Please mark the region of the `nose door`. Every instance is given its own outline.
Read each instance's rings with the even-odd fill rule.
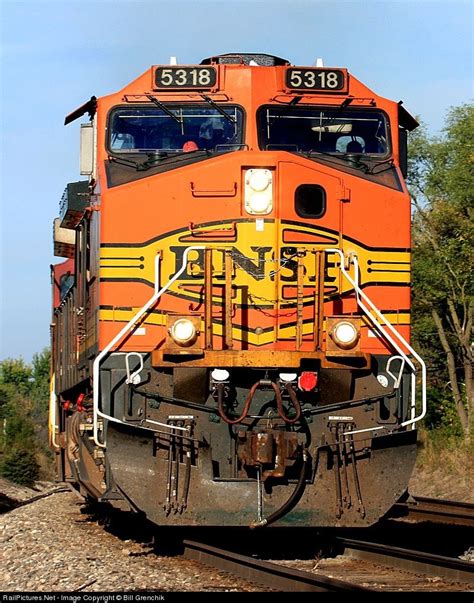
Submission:
[[[285,348],[301,350],[312,350],[320,348],[324,297],[340,288],[339,271],[335,272],[333,262],[336,257],[325,250],[342,246],[342,203],[346,195],[341,178],[325,172],[322,166],[309,166],[297,161],[282,161],[278,163],[277,226],[276,240],[280,262],[279,269],[275,276],[276,295],[278,300],[276,328],[277,339]]]

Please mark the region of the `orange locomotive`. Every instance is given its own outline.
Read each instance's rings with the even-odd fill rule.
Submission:
[[[119,508],[140,510],[157,525],[246,525],[361,526],[376,522],[405,492],[415,459],[416,423],[425,413],[425,364],[409,345],[410,313],[410,201],[404,181],[406,169],[406,133],[418,124],[400,104],[378,96],[344,69],[294,66],[279,57],[236,53],[213,57],[195,65],[156,65],[114,95],[92,99],[66,118],[66,124],[88,113],[91,120],[81,126],[81,173],[89,179],[68,184],[55,225],[55,253],[69,260],[52,268],[55,293],[53,316],[50,432],[60,477],[75,484],[85,494]]]

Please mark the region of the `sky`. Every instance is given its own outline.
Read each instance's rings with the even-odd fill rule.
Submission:
[[[222,0],[166,1],[118,0],[44,1],[0,0],[1,41],[0,94],[1,159],[0,165],[0,359],[22,357],[28,362],[49,343],[49,326],[51,318],[50,264],[62,261],[52,255],[52,223],[59,210],[59,202],[66,184],[79,179],[79,120],[64,128],[64,117],[92,96],[102,96],[118,90],[153,65],[167,63],[173,55],[183,64],[199,63],[203,58],[227,52],[262,52],[286,58],[296,65],[311,65],[321,56],[325,66],[344,67],[379,94],[403,103],[412,114],[420,116],[432,135],[441,131],[448,108],[473,101],[473,2],[466,0],[431,1],[427,0],[329,0]]]

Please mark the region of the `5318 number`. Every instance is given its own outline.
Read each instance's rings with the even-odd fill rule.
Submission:
[[[207,67],[203,68],[197,67],[160,67],[156,69],[155,78],[155,83],[157,88],[212,88],[216,83],[216,72],[214,68]]]
[[[340,70],[314,69],[288,69],[286,73],[286,84],[288,88],[324,91],[339,91],[345,88],[345,79],[344,72]]]

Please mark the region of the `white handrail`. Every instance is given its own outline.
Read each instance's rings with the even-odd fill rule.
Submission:
[[[98,431],[99,417],[114,422],[122,424],[126,424],[125,422],[112,416],[102,412],[99,408],[100,382],[100,365],[103,359],[122,339],[127,334],[131,334],[140,320],[144,315],[158,300],[162,295],[181,275],[186,270],[189,253],[194,250],[200,250],[206,248],[203,246],[191,246],[186,249],[183,255],[183,262],[181,267],[169,281],[160,289],[159,286],[159,263],[161,255],[159,251],[155,257],[155,273],[154,294],[145,304],[119,332],[99,354],[94,361],[93,368],[93,438],[96,445],[102,448],[106,448],[106,443],[98,440]],[[186,428],[155,422],[164,427],[175,430],[186,431]]]
[[[55,373],[52,373],[50,380],[50,402],[49,423],[51,431],[51,444],[56,450],[60,450],[60,445],[56,442],[56,437],[59,431],[59,427],[57,421],[57,408],[58,402],[56,393],[55,388]]]
[[[142,354],[137,352],[130,352],[125,355],[126,374],[127,372],[126,384],[133,385],[140,383],[140,374],[144,367],[144,362]],[[132,356],[135,356],[139,358],[139,368],[132,372],[131,373],[129,361]]]
[[[353,287],[356,295],[357,303],[367,317],[381,334],[392,346],[405,361],[412,370],[411,389],[411,418],[400,424],[401,428],[407,426],[419,421],[425,417],[427,408],[426,397],[426,366],[423,360],[417,353],[391,324],[383,315],[363,291],[358,284],[358,278],[359,268],[357,255],[352,253],[349,258],[349,264],[353,262],[356,279],[353,279],[345,267],[345,257],[342,249],[332,248],[324,250],[328,253],[334,253],[340,256],[340,270],[343,275]],[[416,393],[415,389],[416,383],[416,368],[402,348],[400,344],[405,347],[421,366],[422,392],[422,401],[420,414],[416,417]],[[373,431],[380,428],[380,427],[356,431],[360,433],[363,431]],[[377,319],[372,315],[371,311],[376,315]],[[369,306],[370,310],[366,307]]]
[[[394,381],[394,388],[398,390],[403,374],[403,370],[405,365],[405,361],[403,357],[398,355],[393,355],[395,356],[390,357],[386,365],[386,372],[391,376]],[[398,376],[396,376],[392,373],[390,369],[391,365],[394,360],[401,360]]]

